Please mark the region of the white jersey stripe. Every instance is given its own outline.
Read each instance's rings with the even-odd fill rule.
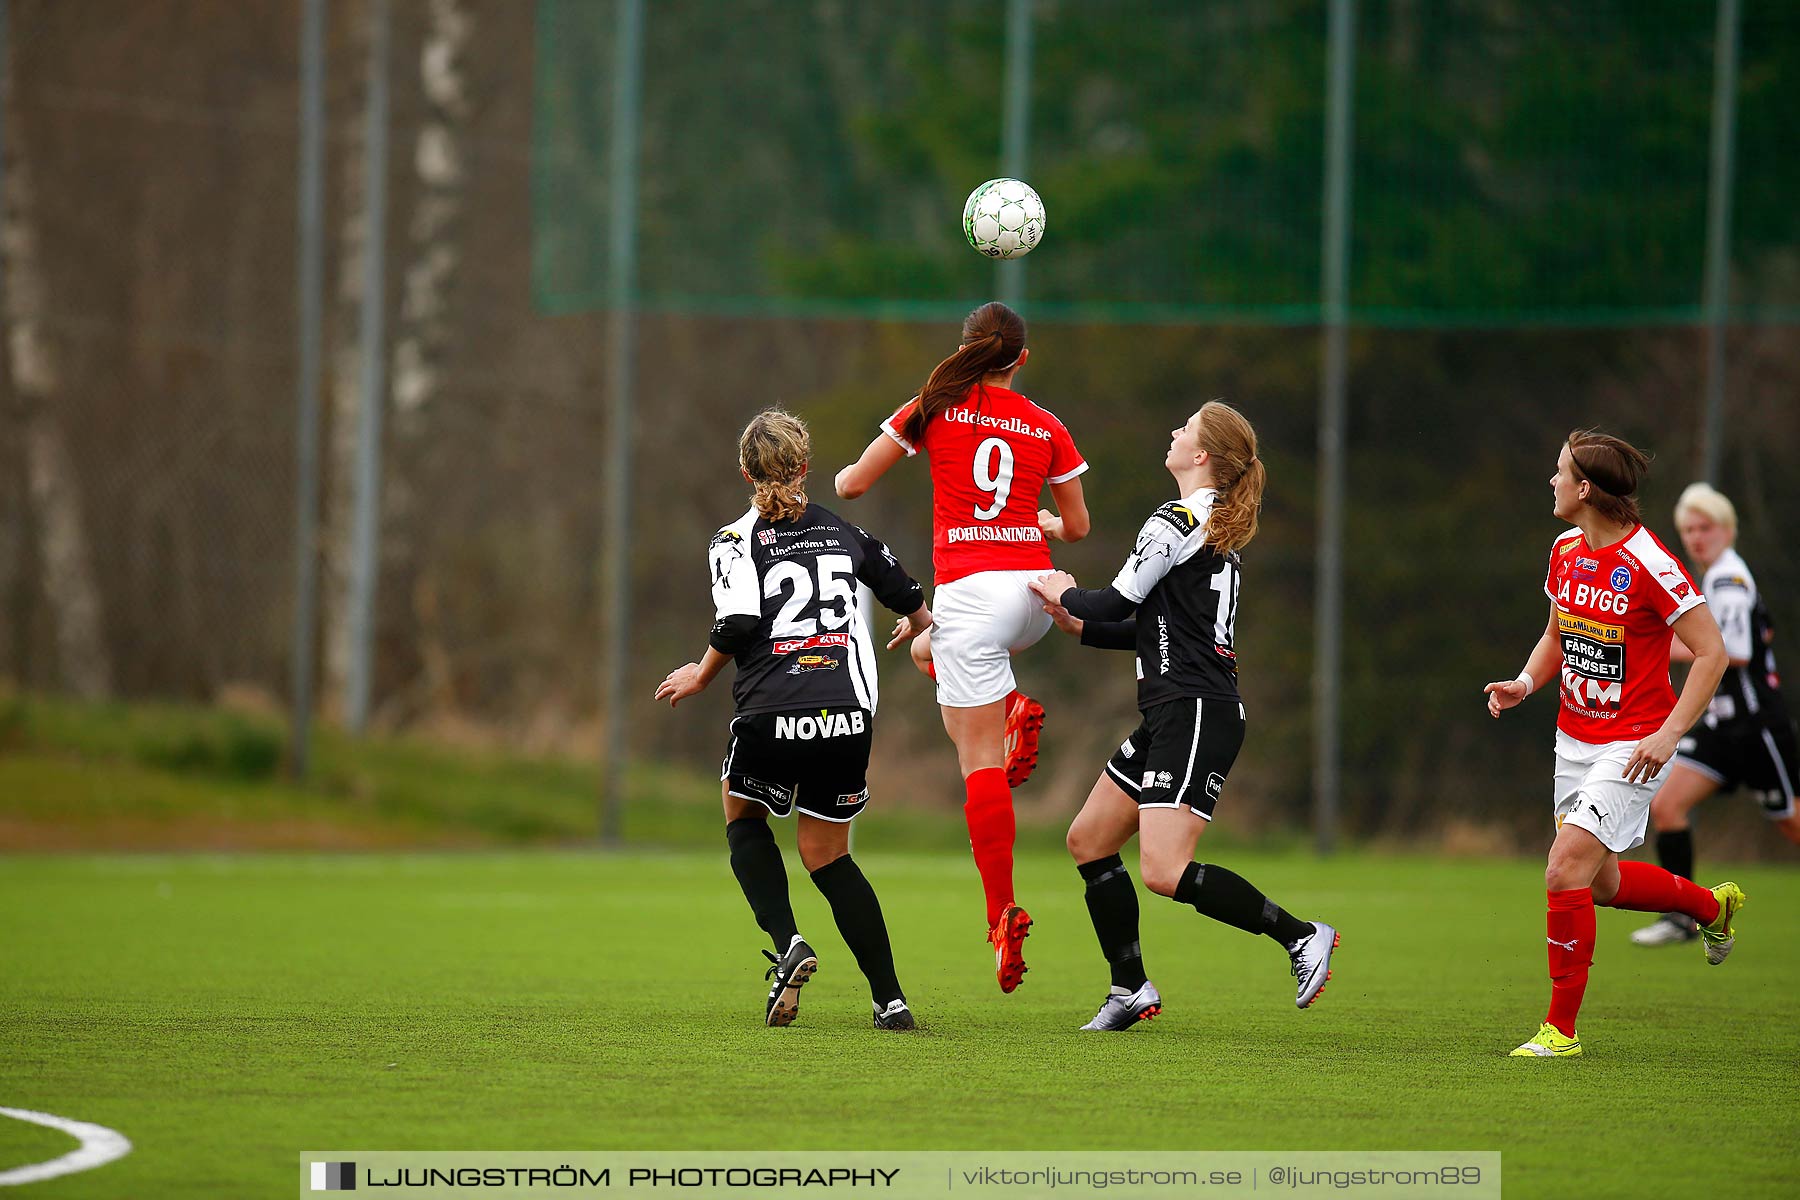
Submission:
[[[878,695],[872,648],[865,625],[859,613],[852,616],[850,634],[849,663],[852,679],[859,705],[873,715],[877,705]]]

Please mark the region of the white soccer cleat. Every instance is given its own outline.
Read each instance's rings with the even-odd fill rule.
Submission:
[[[1322,922],[1315,922],[1314,933],[1288,946],[1293,974],[1297,982],[1297,1007],[1304,1010],[1313,1004],[1331,977],[1330,962],[1333,950],[1341,943],[1341,935],[1331,926]]]
[[[1152,982],[1146,981],[1137,991],[1131,992],[1114,985],[1094,1018],[1080,1029],[1086,1031],[1117,1031],[1128,1030],[1158,1015],[1162,1009],[1161,997]]]
[[[1630,934],[1632,943],[1639,946],[1652,947],[1692,941],[1699,936],[1695,923],[1682,914],[1667,914]]]

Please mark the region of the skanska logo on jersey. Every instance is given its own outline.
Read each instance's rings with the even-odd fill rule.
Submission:
[[[823,712],[818,716],[777,716],[776,721],[776,738],[790,740],[808,740],[846,736],[863,733],[866,728],[865,714],[860,710],[847,713],[830,714]]]
[[[999,418],[967,408],[951,408],[942,414],[944,421],[990,427],[1049,441],[1052,435],[1049,430],[1034,426],[1014,417]]]

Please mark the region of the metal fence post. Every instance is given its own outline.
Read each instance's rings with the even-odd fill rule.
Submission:
[[[1317,852],[1330,854],[1336,843],[1340,794],[1340,716],[1343,510],[1345,499],[1344,443],[1346,418],[1348,237],[1350,220],[1351,135],[1355,44],[1355,0],[1331,0],[1326,153],[1326,188],[1322,240],[1322,318],[1324,329],[1318,440],[1319,482],[1315,595],[1314,736],[1314,811]]]
[[[391,0],[373,0],[365,158],[366,216],[364,288],[360,318],[361,377],[348,614],[350,652],[346,683],[345,712],[348,729],[360,733],[367,727],[371,696],[374,611],[378,572],[383,417],[387,394],[385,359],[385,265]]]
[[[319,413],[323,256],[323,118],[325,0],[305,0],[302,13],[301,63],[300,146],[298,189],[298,308],[297,459],[294,622],[292,643],[289,772],[296,780],[306,777],[309,768],[318,590],[317,536],[319,515]]]
[[[634,301],[635,284],[638,148],[641,101],[644,13],[643,0],[617,0],[612,125],[609,246],[610,357],[609,392],[611,404],[607,449],[602,662],[602,697],[605,710],[605,761],[603,765],[600,826],[601,842],[615,844],[622,840],[627,767],[626,672],[630,608],[630,515],[636,335]]]
[[[1007,11],[1002,175],[1023,180],[1028,167],[1032,58],[1032,0],[1008,0]],[[995,261],[996,295],[1010,307],[1018,308],[1024,298],[1026,265],[1025,258]]]
[[[1707,333],[1707,349],[1701,463],[1701,478],[1718,482],[1723,450],[1723,416],[1730,275],[1730,227],[1734,188],[1736,101],[1739,70],[1740,0],[1719,0],[1717,11],[1707,230],[1702,307]]]

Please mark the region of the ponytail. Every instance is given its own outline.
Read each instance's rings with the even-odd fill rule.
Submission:
[[[799,517],[806,510],[808,499],[803,488],[810,451],[810,436],[804,423],[798,418],[779,409],[769,409],[754,417],[740,436],[739,464],[753,484],[752,502],[760,516],[771,522],[789,521]]]
[[[1257,455],[1257,441],[1253,427],[1239,412],[1219,400],[1202,405],[1199,415],[1198,444],[1212,456],[1213,478],[1218,494],[1209,515],[1207,541],[1222,555],[1243,549],[1256,536],[1267,471]]]
[[[1008,369],[1016,362],[1025,347],[1026,327],[1022,318],[1006,305],[995,300],[975,309],[964,321],[960,348],[936,366],[920,391],[916,405],[902,426],[902,437],[915,445],[922,439],[929,420],[963,399],[987,374]]]
[[[1627,442],[1594,429],[1572,431],[1567,440],[1576,479],[1588,481],[1592,487],[1586,503],[1611,522],[1622,525],[1633,525],[1642,523],[1636,490],[1649,469],[1649,456]]]

